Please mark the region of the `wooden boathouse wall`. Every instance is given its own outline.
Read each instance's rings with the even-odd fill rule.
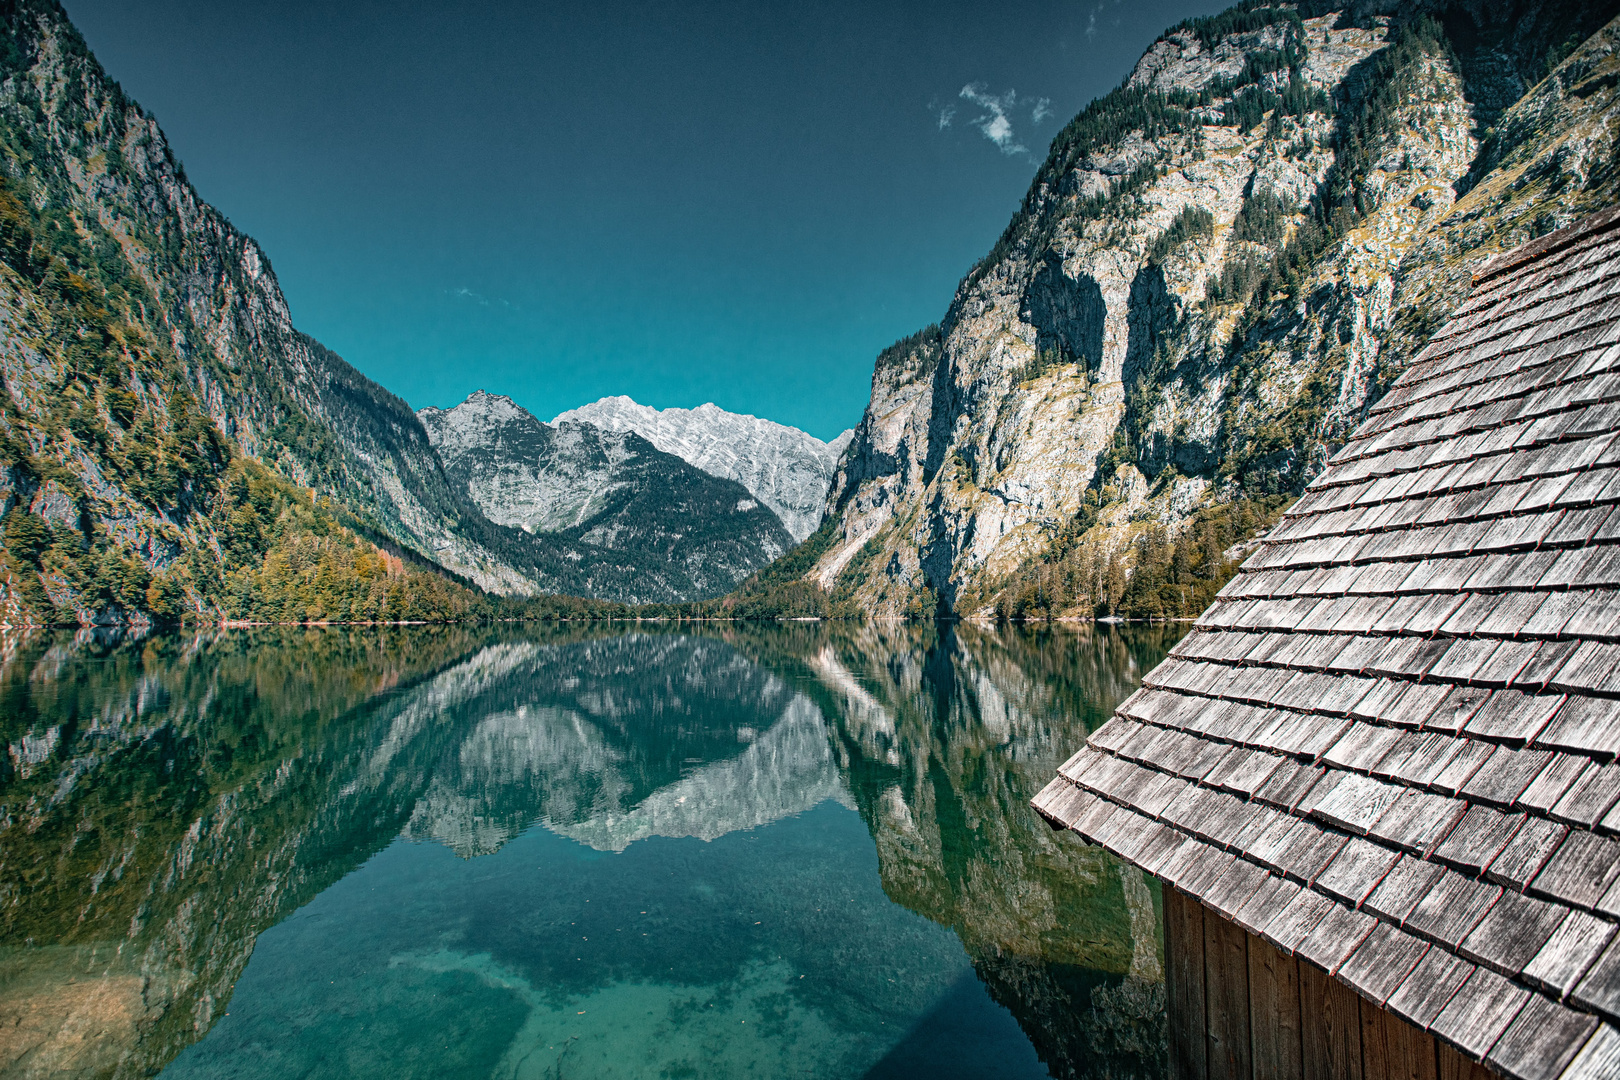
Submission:
[[[1168,885],[1163,888],[1171,1069],[1172,1080],[1500,1080],[1495,1074],[1431,1035],[1366,1000],[1307,961],[1291,957]]]

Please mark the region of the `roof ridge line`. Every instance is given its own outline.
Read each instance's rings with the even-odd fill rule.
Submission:
[[[1476,288],[1485,282],[1533,261],[1566,249],[1582,239],[1620,226],[1620,207],[1611,207],[1563,228],[1551,232],[1488,259],[1473,276],[1471,284]]]

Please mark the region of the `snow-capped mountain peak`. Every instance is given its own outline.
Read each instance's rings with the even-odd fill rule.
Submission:
[[[609,431],[634,431],[657,447],[713,475],[738,481],[779,517],[795,540],[802,540],[820,526],[827,492],[837,461],[853,432],[847,431],[828,443],[796,428],[749,415],[729,412],[710,402],[694,408],[655,409],[618,394],[560,414],[552,421],[553,425],[580,420]]]

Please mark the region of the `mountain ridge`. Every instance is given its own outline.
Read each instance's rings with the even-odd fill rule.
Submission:
[[[1471,268],[1486,257],[1613,203],[1620,192],[1615,3],[1247,4],[1166,30],[1116,90],[1094,101],[1061,131],[1006,232],[962,281],[940,324],[884,350],[874,368],[872,398],[828,495],[832,535],[807,579],[864,611],[896,615],[1196,615],[1231,570],[1238,545],[1296,495],[1464,293]]]
[[[803,541],[821,524],[827,491],[840,456],[854,434],[851,428],[826,443],[799,429],[753,415],[727,412],[710,401],[693,409],[644,407],[626,395],[613,395],[557,415],[551,424],[581,419],[609,431],[634,431],[663,451],[676,455],[710,474],[736,480],[774,511],[796,541]]]
[[[627,602],[679,602],[710,594],[730,580],[695,585],[687,566],[674,573],[611,548],[491,521],[449,476],[412,407],[296,328],[267,255],[195,192],[155,120],[107,75],[55,0],[0,0],[0,323],[6,327],[0,361],[0,501],[6,552],[0,563],[0,621],[93,623],[179,618],[234,619],[446,617],[484,608],[462,582],[500,597],[570,594]],[[326,584],[339,566],[350,580],[341,598]],[[431,566],[444,569],[447,580],[430,584]]]
[[[452,409],[424,408],[417,413],[450,478],[491,521],[533,534],[548,534],[608,558],[632,560],[636,571],[659,585],[636,584],[641,594],[676,601],[709,599],[722,594],[793,546],[793,541],[775,515],[738,482],[714,476],[660,450],[632,431],[610,432],[577,420],[547,426],[507,397],[480,390]]]

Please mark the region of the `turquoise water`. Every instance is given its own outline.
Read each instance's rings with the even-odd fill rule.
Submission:
[[[0,776],[1,1025],[21,1034],[0,1047],[0,1076],[64,1073],[187,1077],[1003,1077],[1163,1075],[1163,989],[1155,894],[1138,873],[1038,822],[1026,800],[1174,640],[1163,631],[1094,630],[1040,634],[906,627],[746,627],[715,633],[532,630],[240,633],[126,641],[86,636],[15,641],[0,672],[11,770]]]

